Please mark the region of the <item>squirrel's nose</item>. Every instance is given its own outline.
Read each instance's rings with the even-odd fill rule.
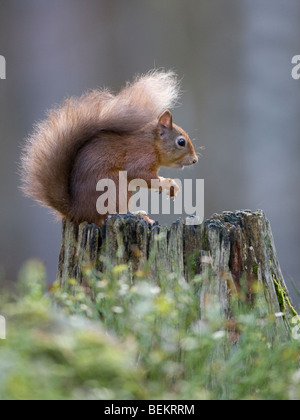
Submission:
[[[193,160],[193,164],[196,164],[198,162],[198,158],[196,155]]]

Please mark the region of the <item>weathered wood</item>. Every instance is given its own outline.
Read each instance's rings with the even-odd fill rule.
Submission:
[[[138,270],[144,269],[148,264],[151,275],[158,280],[167,272],[172,272],[190,282],[195,275],[203,276],[199,293],[201,316],[205,318],[207,296],[217,296],[222,313],[230,320],[232,308],[232,297],[236,296],[252,305],[255,298],[260,300],[259,310],[262,316],[283,313],[288,316],[295,314],[278,261],[270,224],[262,211],[253,212],[246,210],[213,215],[201,225],[191,226],[178,221],[170,227],[155,225],[151,228],[139,216],[127,215],[110,217],[102,228],[85,223],[77,226],[68,221],[63,222],[62,246],[59,263],[58,280],[63,288],[70,277],[81,283],[84,279],[84,268],[89,267],[96,271],[104,271],[116,265],[125,264],[129,266],[133,281]],[[278,323],[283,324],[288,330],[288,324],[285,316],[278,316]]]

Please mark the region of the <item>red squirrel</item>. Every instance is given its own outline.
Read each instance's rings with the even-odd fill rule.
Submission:
[[[97,212],[96,203],[101,193],[96,191],[97,182],[102,179],[110,179],[114,181],[118,192],[119,171],[128,171],[128,182],[134,179],[144,179],[150,189],[152,179],[160,180],[160,188],[175,197],[179,189],[174,180],[159,177],[158,172],[160,167],[180,168],[197,163],[198,159],[188,134],[181,128],[174,124],[170,108],[175,105],[179,94],[179,84],[176,76],[173,72],[153,71],[143,76],[139,76],[116,95],[105,89],[92,91],[79,98],[70,98],[57,108],[49,111],[46,119],[36,125],[33,134],[27,139],[22,156],[22,188],[26,195],[32,197],[45,206],[52,208],[61,217],[67,218],[78,224],[86,222],[102,225],[108,215],[101,215]],[[144,216],[149,223],[154,222]]]

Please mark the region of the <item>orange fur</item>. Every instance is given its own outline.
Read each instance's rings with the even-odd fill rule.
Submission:
[[[174,105],[178,97],[179,87],[176,76],[171,72],[163,72],[153,71],[144,76],[138,77],[132,84],[128,84],[119,94],[114,95],[107,90],[97,90],[84,95],[79,98],[70,98],[59,107],[48,112],[47,119],[37,124],[33,133],[27,140],[22,156],[22,188],[26,195],[31,196],[42,204],[55,210],[58,215],[69,218],[78,223],[85,221],[101,224],[107,216],[100,216],[96,210],[96,201],[100,194],[95,191],[98,180],[106,178],[113,179],[118,187],[118,171],[128,171],[128,180],[137,178],[146,180],[150,188],[152,179],[158,179],[158,171],[160,166],[178,167],[191,164],[198,160],[191,142],[187,134],[172,122],[171,113],[164,110]],[[177,136],[183,136],[187,143],[184,150],[180,150],[176,144]]]

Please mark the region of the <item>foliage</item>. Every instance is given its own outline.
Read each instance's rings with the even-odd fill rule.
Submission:
[[[299,341],[288,337],[278,330],[275,316],[262,318],[259,309],[250,311],[246,303],[239,305],[235,312],[234,321],[228,322],[222,316],[219,304],[215,296],[208,296],[205,315],[200,321],[199,302],[199,292],[203,279],[198,276],[189,284],[174,274],[161,275],[159,279],[151,279],[146,269],[137,273],[133,285],[131,272],[126,265],[115,266],[105,274],[96,276],[91,269],[86,268],[84,285],[78,285],[72,278],[63,292],[56,284],[50,293],[45,293],[43,269],[40,264],[31,262],[22,270],[19,298],[2,297],[1,312],[7,319],[8,332],[7,341],[0,341],[0,399],[229,399],[300,399]],[[91,298],[86,294],[87,287]]]

